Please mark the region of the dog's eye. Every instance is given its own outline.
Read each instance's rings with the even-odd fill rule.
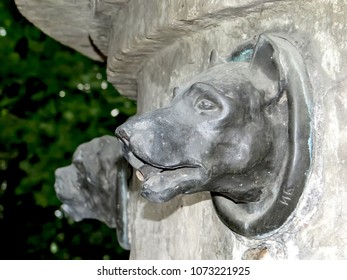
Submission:
[[[204,99],[200,100],[197,104],[197,108],[201,110],[213,110],[217,108],[217,105],[212,101],[207,99]]]

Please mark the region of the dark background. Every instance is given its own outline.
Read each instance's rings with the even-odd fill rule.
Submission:
[[[105,65],[92,61],[80,54],[58,43],[45,35],[21,16],[12,0],[1,0],[0,5],[0,259],[128,259],[128,253],[119,247],[114,230],[97,221],[87,220],[77,223],[63,216],[53,188],[55,169],[70,164],[72,155],[77,146],[82,143],[106,134],[113,135],[115,128],[137,111],[134,103],[120,96],[116,90],[106,82]],[[110,112],[115,109],[120,113],[115,117],[111,116]]]

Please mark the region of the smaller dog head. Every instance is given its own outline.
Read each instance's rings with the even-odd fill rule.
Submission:
[[[56,170],[55,175],[56,179],[54,187],[58,197],[63,202],[62,209],[77,222],[87,218],[97,219],[104,222],[110,227],[116,227],[116,221],[117,205],[116,200],[117,192],[117,175],[120,167],[119,165],[123,158],[120,144],[115,137],[107,136],[103,136],[81,145],[77,148],[73,156],[73,161],[71,165]]]

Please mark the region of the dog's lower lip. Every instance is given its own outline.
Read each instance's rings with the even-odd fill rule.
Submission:
[[[156,175],[167,171],[171,171],[183,168],[201,168],[201,166],[197,165],[185,165],[167,166],[163,166],[145,160],[140,157],[130,149],[129,150],[129,146],[125,146],[125,150],[129,151],[128,152],[127,156],[132,155],[134,159],[138,159],[136,165],[134,162],[130,161],[129,162],[136,170],[135,174],[138,179],[142,182],[146,181],[150,178]],[[126,140],[127,139],[121,138],[122,140]],[[126,141],[122,143],[126,144]]]
[[[136,170],[135,174],[138,179],[142,182],[144,183],[146,181],[150,178],[161,173],[165,173],[166,171],[170,171],[187,168],[198,168],[198,166],[178,166],[175,168],[158,168],[154,166],[147,164],[145,164]]]
[[[151,165],[145,164],[138,169],[137,169],[135,173],[137,178],[141,181],[143,182],[145,181],[149,178],[154,175],[162,172],[164,170],[159,168],[158,168]]]
[[[200,168],[201,166],[199,165],[187,164],[171,166],[166,166],[154,163],[147,161],[145,161],[139,157],[134,154],[138,159],[144,163],[144,166],[148,166],[151,168],[153,168],[162,171],[170,170],[174,170],[182,168]]]
[[[118,138],[124,143],[125,147],[124,147],[128,154],[130,154],[134,156],[137,160],[143,164],[140,168],[137,166],[132,166],[138,170],[143,168],[141,167],[148,167],[152,169],[156,169],[160,171],[155,173],[159,173],[166,170],[173,170],[181,168],[201,168],[202,166],[198,164],[197,165],[191,164],[186,164],[170,166],[166,166],[152,162],[153,161],[146,160],[139,156],[137,154],[130,146],[130,142],[126,139],[122,137]],[[142,171],[141,170],[142,175],[144,175]]]

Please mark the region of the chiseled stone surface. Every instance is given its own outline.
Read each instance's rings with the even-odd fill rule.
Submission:
[[[137,74],[142,67],[145,60],[154,56],[161,51],[175,43],[204,30],[208,30],[219,25],[224,20],[231,20],[256,11],[264,7],[271,6],[280,1],[260,0],[232,0],[221,0],[217,1],[213,0],[171,0],[167,1],[153,0],[145,1],[130,1],[114,20],[113,25],[113,34],[110,41],[107,72],[109,81],[114,84],[121,93],[131,98],[136,98],[139,89],[137,85]]]
[[[69,23],[61,23],[61,33],[45,32],[62,41],[70,39],[67,44],[91,57],[97,58],[85,39],[90,35],[102,53],[108,56],[108,78],[126,97],[137,98],[139,114],[168,104],[172,97],[172,89],[208,68],[211,50],[215,49],[225,59],[236,47],[249,40],[255,40],[262,32],[276,32],[299,33],[301,37],[297,44],[307,63],[313,91],[313,155],[311,168],[307,183],[297,208],[287,222],[278,231],[258,239],[249,239],[236,235],[220,222],[215,213],[208,193],[200,193],[176,198],[164,204],[152,204],[139,196],[139,182],[134,177],[131,184],[130,201],[131,259],[347,259],[347,170],[346,166],[347,141],[345,123],[347,117],[346,62],[347,57],[346,8],[345,1],[327,0],[290,0],[286,1],[234,0],[167,0],[98,1],[105,6],[99,6],[101,15],[93,19],[97,27],[87,32],[81,26],[88,26],[85,12],[91,11],[86,2],[81,0],[68,3],[63,0],[55,1],[49,0],[47,6],[57,2],[72,6],[81,5],[79,18],[71,20],[71,27],[77,26],[75,33],[65,29]],[[35,5],[42,1],[34,0],[16,0],[25,15],[45,31],[49,23],[49,16],[39,12]],[[112,2],[118,3],[114,13],[104,8]],[[62,16],[63,9],[51,12],[57,17]],[[120,2],[125,2],[122,7],[117,6]],[[103,24],[107,26],[106,30],[102,29]],[[71,10],[71,16],[77,14]]]

